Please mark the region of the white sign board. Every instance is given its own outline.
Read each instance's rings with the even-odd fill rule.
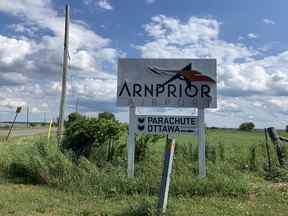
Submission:
[[[154,115],[137,115],[135,119],[135,123],[134,127],[136,133],[157,134],[180,134],[185,133],[183,134],[195,133],[197,130],[198,124],[198,120],[197,116],[176,116]]]
[[[117,99],[117,106],[164,107],[184,107],[207,108],[217,108],[216,69],[216,59],[119,59],[118,66]]]

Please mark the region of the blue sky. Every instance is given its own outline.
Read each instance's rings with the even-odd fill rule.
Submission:
[[[287,14],[286,8],[288,4],[285,0],[277,1],[277,5],[272,1],[248,0],[238,1],[220,0],[222,1],[209,0],[200,1],[182,0],[179,4],[179,1],[164,1],[158,0],[149,4],[146,0],[140,1],[127,0],[125,1],[108,1],[114,9],[108,10],[97,7],[97,1],[93,0],[89,1],[85,4],[80,1],[70,1],[73,11],[73,15],[76,19],[83,20],[89,24],[92,29],[101,35],[113,39],[113,46],[118,47],[129,55],[134,56],[140,56],[140,53],[135,52],[135,49],[131,48],[130,44],[135,44],[147,40],[143,31],[143,25],[149,23],[152,17],[162,14],[168,17],[175,17],[184,22],[192,16],[208,18],[213,18],[222,23],[220,35],[221,39],[231,42],[239,42],[239,37],[243,37],[243,43],[256,48],[261,48],[273,43],[273,47],[270,51],[271,53],[280,51],[288,45],[285,39],[288,37],[288,31],[284,27],[286,22]],[[258,35],[257,40],[252,40],[246,37],[251,33]],[[277,25],[269,23],[269,20],[277,24]],[[268,26],[263,20],[268,20]],[[64,2],[60,8],[64,8]],[[96,5],[95,7],[90,5]]]
[[[282,129],[288,122],[288,49],[287,10],[288,2],[284,0],[272,1],[249,0],[235,1],[223,0],[219,1],[213,0],[194,1],[190,0],[175,1],[153,0],[77,0],[66,1],[45,0],[1,0],[0,7],[0,121],[11,119],[15,106],[20,105],[25,107],[29,104],[32,120],[42,120],[45,111],[47,118],[56,118],[59,107],[60,85],[63,45],[64,7],[67,2],[71,5],[71,24],[70,53],[71,59],[66,113],[74,111],[77,98],[79,99],[79,108],[82,113],[92,116],[102,111],[113,111],[119,119],[125,121],[128,117],[127,109],[115,107],[116,96],[117,62],[118,57],[145,58],[188,58],[209,57],[216,58],[218,63],[218,108],[214,110],[207,110],[207,122],[208,126],[237,127],[242,121],[254,121],[257,127],[275,126]],[[138,108],[139,113],[163,113],[191,114],[195,110],[185,109],[148,109]],[[26,117],[24,113],[20,117],[23,121]]]

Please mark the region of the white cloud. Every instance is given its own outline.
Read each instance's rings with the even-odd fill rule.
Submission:
[[[85,5],[89,5],[90,4],[92,0],[83,0],[83,2]]]
[[[181,21],[176,18],[167,17],[163,15],[159,15],[152,18],[152,22],[144,26],[146,32],[151,36],[156,39],[163,39],[170,43],[173,43],[179,45],[185,45],[188,43],[193,43],[200,42],[200,40],[213,40],[218,36],[220,23],[219,24],[216,20],[210,19],[211,20],[194,17],[190,18],[187,23],[181,23]]]
[[[288,111],[288,98],[287,96],[285,97],[275,97],[270,99],[269,102],[276,106],[277,106],[281,108],[286,108]]]
[[[1,98],[0,102],[0,106],[10,109],[14,109],[19,106],[25,106],[26,104],[27,103],[23,100],[19,98],[15,98],[12,100],[8,98]]]
[[[253,39],[259,38],[257,37],[259,36],[254,33],[250,33],[246,36],[248,36],[248,38]]]
[[[75,87],[79,95],[84,98],[91,98],[91,97],[98,101],[108,101],[110,102],[115,99],[117,86],[116,79],[94,80],[96,79],[83,79],[85,80],[80,80],[76,83]]]
[[[272,20],[267,18],[264,18],[263,21],[265,24],[270,24],[274,25],[275,23],[276,22]]]
[[[108,0],[99,0],[97,3],[98,6],[103,9],[108,10],[112,10],[113,8],[111,4]]]
[[[229,43],[219,38],[220,24],[217,20],[212,19],[191,17],[187,22],[182,22],[178,19],[160,15],[152,18],[150,23],[144,26],[145,32],[153,39],[142,45],[135,47],[140,50],[143,57],[162,58],[202,58],[208,57],[217,58],[218,66],[218,75],[219,87],[221,94],[228,96],[244,96],[264,94],[271,95],[280,95],[288,93],[288,69],[288,53],[283,52],[277,56],[269,57],[257,61],[253,58],[259,53],[252,49],[236,43]],[[198,32],[192,36],[191,32]]]
[[[10,72],[8,73],[4,73],[0,74],[0,83],[3,85],[8,85],[23,84],[27,82],[28,80],[29,79],[22,74],[17,72]]]
[[[0,62],[6,64],[11,64],[16,61],[19,60],[24,59],[26,55],[32,53],[32,43],[27,40],[23,39],[17,39],[11,38],[4,36],[0,35]]]
[[[25,19],[35,24],[44,29],[47,28],[53,32],[55,36],[47,36],[43,39],[52,42],[48,45],[56,44],[53,47],[58,47],[59,45],[57,39],[60,38],[59,42],[63,43],[64,29],[63,30],[64,17],[59,16],[56,11],[52,9],[51,4],[49,0],[41,1],[31,0],[27,0],[23,1],[19,0],[10,1],[6,0],[2,0],[0,3],[0,11],[15,15],[25,17]],[[73,51],[79,49],[80,47],[85,48],[94,49],[101,48],[109,44],[110,40],[102,37],[98,35],[85,26],[80,24],[76,19],[74,23],[73,20],[70,26],[70,49]],[[55,44],[55,39],[57,43]]]
[[[18,33],[23,33],[26,37],[11,38],[0,34],[0,70],[1,74],[0,79],[1,85],[0,90],[2,95],[9,97],[12,101],[20,97],[32,106],[42,110],[40,106],[45,100],[49,104],[49,108],[57,116],[58,102],[54,99],[59,97],[59,95],[62,66],[64,27],[64,17],[60,15],[53,9],[51,0],[0,0],[0,12],[15,16],[21,20],[21,22],[15,23],[8,27]],[[103,79],[111,78],[115,79],[115,63],[118,55],[123,55],[119,51],[110,47],[110,39],[102,37],[90,29],[89,26],[81,21],[72,19],[70,26],[70,34],[69,53],[71,58],[69,74],[73,74],[74,84],[78,79],[83,80],[79,76],[91,77]],[[109,88],[105,89],[99,87],[97,95],[93,93],[89,100],[96,100],[98,95],[106,95]],[[50,32],[45,35],[40,37],[34,38],[35,35],[41,35],[38,31]],[[72,88],[70,83],[68,83],[68,93],[71,93]],[[80,92],[74,92],[74,94],[83,94]],[[75,87],[74,90],[82,90]]]
[[[214,19],[209,19],[192,17],[186,22],[182,22],[176,18],[167,17],[162,15],[151,18],[151,23],[145,25],[144,28],[148,36],[149,36],[153,39],[142,45],[134,46],[141,52],[142,57],[161,58],[177,58],[181,57],[188,58],[203,57],[201,58],[213,57],[217,57],[218,63],[221,64],[233,63],[237,59],[247,60],[254,56],[257,52],[240,44],[229,43],[219,39],[220,23]]]
[[[239,43],[230,43],[220,39],[220,31],[221,23],[214,19],[192,17],[185,22],[176,18],[160,15],[152,18],[150,23],[144,26],[145,32],[151,39],[141,45],[134,45],[140,52],[142,57],[161,58],[217,58],[218,67],[217,69],[218,73],[219,105],[218,109],[212,111],[216,116],[209,115],[209,119],[210,124],[216,121],[218,125],[228,126],[231,123],[234,127],[238,127],[241,122],[249,120],[249,116],[253,116],[254,120],[258,122],[258,127],[276,125],[277,127],[284,122],[278,122],[274,119],[280,119],[287,118],[288,111],[278,108],[269,101],[271,98],[288,95],[288,51],[280,53],[274,56],[270,56],[260,59],[256,50]],[[272,117],[270,112],[276,112]],[[271,125],[266,125],[268,121]],[[257,36],[253,33],[252,37]],[[261,110],[258,109],[261,104]],[[276,110],[279,110],[278,114]]]
[[[238,105],[237,101],[229,100],[222,100],[218,102],[218,108],[216,110],[212,110],[212,112],[214,111],[218,112],[227,113],[233,112],[234,113],[241,112],[241,108],[239,104]]]
[[[222,90],[224,95],[238,96],[250,94],[262,93],[264,91],[268,90],[267,83],[268,79],[268,75],[263,67],[259,66],[256,64],[248,63],[244,64],[240,64],[234,63],[236,64],[224,65],[222,67],[222,76],[221,76],[223,83]]]

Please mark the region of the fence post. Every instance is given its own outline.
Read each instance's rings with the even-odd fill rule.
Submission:
[[[277,157],[279,162],[281,166],[285,165],[285,158],[286,160],[285,150],[283,145],[277,132],[274,127],[271,127],[267,129],[269,135],[276,149]]]
[[[271,173],[271,161],[270,150],[268,142],[267,131],[266,127],[265,129],[264,127],[265,139],[265,143],[267,155],[268,165],[269,170]]]

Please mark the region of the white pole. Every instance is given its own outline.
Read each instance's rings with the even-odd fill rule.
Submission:
[[[205,113],[204,108],[198,108],[199,127],[198,130],[198,147],[199,165],[199,177],[201,178],[206,177],[206,171],[205,147]]]
[[[129,124],[128,141],[128,177],[133,177],[134,175],[134,167],[135,149],[135,131],[134,127],[135,123],[135,110],[136,110],[135,106],[129,106]]]

